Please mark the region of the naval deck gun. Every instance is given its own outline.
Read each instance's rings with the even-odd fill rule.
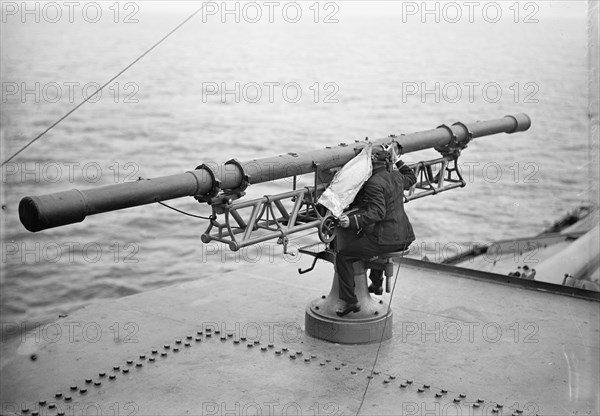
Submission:
[[[394,337],[384,344],[341,345],[322,341],[297,325],[307,314],[296,307],[308,297],[322,299],[329,285],[330,270],[327,266],[303,276],[302,285],[272,275],[272,265],[256,264],[209,279],[202,279],[87,306],[40,329],[49,339],[28,332],[12,338],[3,347],[1,400],[2,414],[31,415],[85,414],[93,405],[95,414],[113,414],[121,409],[128,414],[290,414],[341,414],[468,415],[599,414],[598,297],[579,289],[407,258],[396,266],[402,279],[402,294],[387,299],[401,318],[393,321]],[[27,198],[22,202],[21,219],[29,230],[80,221],[87,215],[130,206],[193,194],[198,187],[196,175],[212,179],[207,169],[175,176],[186,180],[177,190],[167,186],[172,177],[139,181],[121,186]],[[529,119],[519,115],[489,122],[450,126],[459,145],[450,145],[452,133],[445,127],[421,133],[382,139],[385,143],[395,139],[407,154],[425,146],[415,138],[439,136],[427,144],[438,148],[453,170],[453,162],[468,139],[501,132],[511,133],[529,128]],[[222,225],[228,208],[247,202],[226,189],[237,189],[245,171],[250,184],[257,183],[258,172],[250,177],[251,162],[226,164],[231,175],[224,179],[218,167],[211,169],[222,190],[207,200]],[[117,321],[139,324],[136,342],[117,342],[109,335],[90,343],[83,333],[54,337],[61,327],[92,324],[108,335]],[[320,161],[319,176],[351,159],[362,142],[301,155],[307,160],[306,172],[315,172],[312,161]],[[440,181],[439,166],[427,161],[413,166],[427,176],[405,196],[410,200],[454,184]],[[249,240],[274,232],[278,239],[292,224],[277,217],[277,224],[259,207]],[[245,231],[227,235],[228,228],[212,225],[208,235],[245,245]],[[278,273],[293,273],[295,264],[277,264]],[[321,223],[317,221],[304,232],[318,232]],[[344,319],[356,327],[360,321],[355,316]],[[239,227],[230,211],[232,232]],[[211,182],[201,186],[205,194],[213,188]],[[264,298],[268,294],[268,302],[247,300]],[[271,164],[280,158],[262,159]],[[271,196],[274,214],[279,211]],[[286,329],[299,329],[291,336]]]
[[[459,169],[458,157],[472,139],[502,133],[513,133],[526,131],[532,123],[527,114],[519,113],[498,119],[465,124],[460,122],[421,132],[339,145],[301,154],[294,153],[244,162],[232,159],[220,165],[202,164],[191,171],[180,174],[80,191],[76,189],[52,194],[22,198],[19,207],[20,219],[26,229],[33,232],[83,221],[89,215],[188,196],[211,206],[212,210],[208,227],[200,238],[205,244],[214,241],[224,243],[233,251],[276,238],[286,252],[290,235],[309,230],[317,232],[326,250],[314,251],[308,247],[300,248],[301,252],[315,257],[312,266],[298,272],[305,273],[313,269],[318,259],[334,262],[336,246],[331,244],[337,234],[336,221],[318,201],[319,197],[331,181],[336,171],[358,154],[367,144],[386,145],[395,142],[404,154],[432,148],[440,152],[440,157],[409,165],[415,172],[418,180],[405,195],[405,200],[410,201],[466,186]],[[368,343],[392,337],[392,312],[390,306],[370,296],[366,287],[365,267],[385,269],[386,274],[386,291],[390,292],[393,260],[401,260],[403,253],[392,253],[377,258],[365,259],[355,265],[356,292],[362,307],[361,311],[345,317],[338,317],[335,312],[339,304],[337,271],[329,294],[313,301],[306,307],[306,332],[319,339],[348,344]],[[244,198],[248,185],[293,177],[293,190],[249,200]],[[309,173],[315,174],[312,186],[297,187],[297,176]]]

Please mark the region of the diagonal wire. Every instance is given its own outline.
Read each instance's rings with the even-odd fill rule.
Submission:
[[[385,333],[385,330],[387,325],[391,304],[395,289],[399,272],[401,265],[401,259],[398,265],[394,282],[390,296],[385,320],[382,332],[377,351],[371,370],[370,375],[368,378],[367,384],[363,393],[360,404],[356,412],[356,416],[359,415],[365,400],[371,380],[373,379],[373,375],[377,362]]]
[[[10,161],[43,136],[49,131],[69,116],[84,104],[98,94],[107,86],[134,65],[165,40],[202,10],[205,3],[203,3],[201,7],[196,10],[189,16],[154,44],[142,54],[114,76],[97,90],[64,115],[45,130],[32,139],[6,160],[1,163],[0,168]]]

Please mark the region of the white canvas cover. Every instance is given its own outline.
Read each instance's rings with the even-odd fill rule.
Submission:
[[[371,158],[372,148],[372,144],[368,143],[359,154],[342,167],[335,175],[327,189],[323,193],[317,202],[328,208],[334,216],[338,217],[342,214],[344,209],[350,205],[363,185],[370,177],[372,173],[372,163]]]

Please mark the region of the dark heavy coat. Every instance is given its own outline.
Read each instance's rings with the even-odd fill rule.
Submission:
[[[388,173],[384,166],[373,170],[373,174],[358,193],[353,205],[358,211],[354,214],[349,216],[351,229],[361,229],[371,241],[381,245],[408,245],[415,240],[414,231],[404,210],[404,201],[403,190],[407,190],[416,183],[416,177],[413,171],[401,162],[397,163],[398,169]]]

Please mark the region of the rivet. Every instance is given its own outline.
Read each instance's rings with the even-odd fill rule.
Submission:
[[[152,354],[157,354],[158,352],[158,350],[156,349],[152,349]]]
[[[138,367],[138,368],[143,366],[143,364],[141,362],[137,362],[139,363],[136,363],[136,367]]]
[[[62,410],[58,410],[57,412],[57,416],[64,416],[65,414],[66,413]]]
[[[358,372],[359,371],[362,371],[364,369],[361,367],[357,367]]]
[[[178,352],[179,350],[179,348],[175,347],[174,349],[173,347],[173,352]]]
[[[208,338],[210,338],[212,335],[212,333],[208,332],[204,335]]]
[[[222,341],[226,341],[227,339],[227,337],[223,335],[223,336],[220,337],[221,342]]]
[[[340,370],[340,367],[338,366],[333,367],[336,369],[334,370]]]
[[[263,346],[262,348],[261,346],[261,351],[267,351],[267,347]]]
[[[423,391],[424,393],[424,389],[422,388],[418,388],[418,392],[422,393]]]
[[[182,340],[181,339],[177,339],[175,342],[177,343],[175,344],[181,344],[182,342]]]
[[[55,395],[56,398],[58,398],[62,397],[62,393],[61,392],[57,392]]]
[[[228,337],[230,338],[233,337],[234,334],[232,333],[228,333],[227,336]]]
[[[387,384],[391,381],[388,379],[384,379],[383,383],[384,381],[384,384]]]
[[[204,330],[208,333],[212,331],[212,329],[211,328],[207,328]]]
[[[411,384],[414,382],[412,380],[408,379],[406,381],[407,384]]]
[[[391,375],[390,374],[389,379],[393,380],[397,378],[395,377],[397,376]]]
[[[240,340],[236,339],[232,342],[234,342],[234,344],[239,344]]]
[[[435,397],[438,398],[442,397],[442,394],[441,393],[437,393],[436,392]]]
[[[499,408],[503,408],[503,404],[496,404],[496,407]]]
[[[523,410],[517,409],[516,408],[515,413],[519,414],[523,413]]]
[[[116,375],[112,374],[114,375],[110,375],[109,378],[111,380],[112,380],[116,379]]]
[[[269,343],[268,346],[269,348],[273,348],[274,346],[274,344],[273,343]]]
[[[197,335],[201,335],[204,333],[201,331],[197,331]]]
[[[164,347],[164,349],[170,349],[170,345],[169,344],[165,344]]]
[[[462,400],[460,398],[454,398],[454,403],[458,403]]]
[[[37,411],[32,411],[31,415],[34,416],[38,416],[39,414],[39,412]]]
[[[493,413],[498,413],[498,409],[496,408],[494,408],[490,411]]]
[[[302,355],[303,354],[302,351],[297,351],[296,354],[298,355]]]
[[[445,394],[449,391],[446,389],[441,389],[441,393],[444,394]]]
[[[350,372],[352,375],[356,375],[357,373],[357,372],[353,370]]]
[[[145,360],[146,356],[147,355],[143,354],[138,357],[143,360],[144,358]]]
[[[324,366],[326,364],[324,362],[320,362],[320,366]]]
[[[250,348],[251,348],[255,345],[252,343],[247,343],[247,347]]]
[[[475,408],[479,408],[480,406],[480,404],[478,403],[473,403],[472,407]]]
[[[258,340],[254,340],[254,344],[256,345],[260,344],[260,341]]]
[[[121,371],[125,374],[127,374],[129,371],[129,369],[126,368]]]
[[[90,378],[88,378],[84,381],[89,384],[90,383],[92,382],[92,379]],[[118,368],[119,367],[115,368],[118,369]]]
[[[40,406],[44,406],[46,404],[46,400],[41,400],[38,402]],[[78,387],[74,388],[77,389],[77,388]]]
[[[430,385],[426,384],[425,385],[424,383],[423,388],[428,389],[430,388]]]
[[[480,403],[484,403],[484,400],[482,399],[477,399],[477,402]]]
[[[324,360],[328,363],[329,363],[332,361],[329,359]]]
[[[310,358],[307,357],[305,358],[304,359],[305,362],[310,362]]]
[[[367,378],[369,379],[373,379],[373,376],[372,375],[368,375]]]
[[[192,345],[188,342],[185,342],[184,346],[185,344],[185,347],[189,347]]]
[[[99,372],[99,377],[105,377],[106,375],[106,373],[105,372],[101,372],[100,374]]]
[[[459,396],[461,398],[465,398],[466,396],[466,394],[462,393],[460,393]]]
[[[29,411],[30,410],[26,407],[25,407],[20,410],[24,413],[28,413]]]
[[[134,364],[133,363],[133,360],[127,360],[127,364],[130,365]]]
[[[275,353],[277,355],[281,355],[281,351],[280,350],[276,350]]]
[[[318,357],[314,354],[310,354],[312,355],[309,357],[313,358],[317,358]]]
[[[201,337],[196,337],[195,340],[197,342],[201,342]]]
[[[56,407],[56,404],[52,403],[51,402],[48,406],[48,408],[53,409]]]
[[[406,388],[407,386],[407,384],[403,383],[401,383],[400,386],[402,388]]]
[[[155,358],[154,357],[150,357],[149,360],[149,362],[155,362]]]
[[[295,354],[290,354],[289,357],[291,359],[296,359],[296,358]]]
[[[100,381],[96,381],[95,383],[94,381],[94,386],[98,387],[99,385],[100,387],[101,383]]]
[[[217,328],[214,332],[215,334],[219,334],[220,332],[219,328],[218,330]]]
[[[374,375],[378,375],[381,373],[378,371],[374,371],[373,373]]]
[[[341,365],[342,366],[346,366],[347,364],[342,362]]]
[[[82,388],[78,391],[82,394],[84,394],[88,391],[87,390],[86,388]]]
[[[287,352],[288,350],[288,348],[287,347],[283,347],[282,350],[282,351]]]
[[[243,341],[247,340],[246,339],[246,338],[247,337],[243,336],[239,338]]]
[[[69,388],[72,390],[77,390],[78,388],[78,387],[74,385]]]
[[[186,339],[190,340],[194,338],[193,337],[192,335],[188,335],[187,334]]]
[[[167,353],[166,352],[162,352],[161,355],[162,357],[166,357],[167,355]]]

